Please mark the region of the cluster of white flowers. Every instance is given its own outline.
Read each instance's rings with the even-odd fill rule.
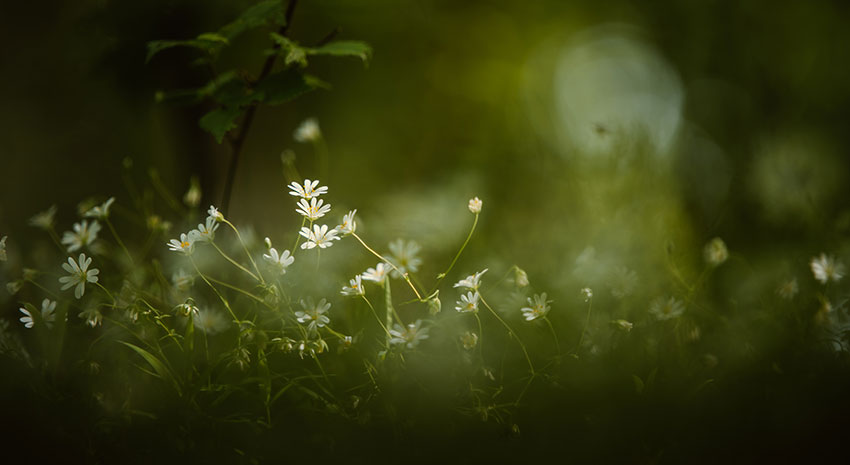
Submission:
[[[181,233],[179,239],[171,239],[168,244],[169,250],[185,254],[190,256],[194,251],[195,242],[213,242],[215,233],[219,226],[219,222],[224,221],[224,217],[217,208],[211,205],[208,211],[208,215],[204,223],[198,224],[197,228],[192,230],[187,233]]]
[[[317,247],[321,249],[333,246],[333,241],[341,239],[340,234],[345,235],[354,233],[356,226],[354,218],[357,210],[353,210],[344,216],[342,224],[334,228],[324,225],[313,224],[313,222],[324,216],[331,211],[331,206],[318,197],[328,192],[328,186],[320,186],[318,180],[305,179],[302,185],[294,181],[288,186],[290,190],[289,194],[300,198],[297,203],[296,212],[300,214],[310,222],[310,226],[301,228],[299,234],[305,238],[305,242],[301,245],[301,249],[312,249]]]
[[[51,328],[55,320],[55,310],[57,303],[56,301],[51,301],[48,299],[43,299],[40,315],[40,320],[49,328]],[[25,326],[27,328],[33,328],[37,319],[33,312],[24,307],[19,308],[19,311],[25,315],[19,319]]]
[[[481,271],[474,273],[459,281],[452,286],[455,288],[461,288],[462,290],[467,290],[466,294],[461,293],[460,300],[456,302],[455,310],[462,313],[470,312],[474,312],[478,310],[478,304],[480,299],[480,295],[478,291],[481,283],[481,278],[489,269],[485,269]]]

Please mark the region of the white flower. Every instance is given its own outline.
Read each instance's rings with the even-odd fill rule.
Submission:
[[[224,221],[224,217],[222,213],[215,207],[211,205],[208,210],[208,217],[211,218],[215,219],[215,221],[220,222]]]
[[[340,238],[336,236],[337,232],[335,228],[329,230],[327,225],[313,225],[312,231],[306,227],[302,227],[299,234],[307,239],[301,246],[302,249],[311,249],[317,246],[321,248],[326,248],[331,246],[333,240],[340,240]]]
[[[195,238],[199,241],[208,242],[213,242],[215,235],[215,231],[218,229],[219,225],[215,219],[211,216],[206,218],[205,224],[198,224],[198,228],[192,231],[197,233]]]
[[[76,261],[71,257],[68,258],[68,262],[61,265],[70,275],[58,278],[63,285],[61,289],[66,290],[76,285],[75,292],[75,296],[78,300],[84,295],[86,282],[97,283],[98,279],[99,270],[95,268],[89,269],[88,268],[92,261],[92,258],[87,258],[82,252]]]
[[[298,322],[303,324],[306,323],[309,331],[316,331],[318,328],[323,327],[329,323],[330,319],[325,314],[331,306],[324,298],[319,301],[318,304],[314,304],[312,298],[308,298],[307,301],[301,300],[301,306],[305,309],[302,311],[296,311],[295,315]]]
[[[474,349],[477,345],[479,337],[475,332],[466,331],[461,337],[461,342],[465,350],[470,350]]]
[[[624,266],[622,266],[615,269],[611,277],[610,288],[611,286],[611,294],[618,299],[623,299],[631,295],[634,291],[637,285],[638,279],[637,273],[633,270],[631,270]]]
[[[331,204],[323,205],[324,201],[322,199],[312,198],[308,204],[307,199],[300,199],[298,203],[298,207],[295,211],[312,221],[314,221],[323,216],[331,210]]]
[[[55,313],[54,313],[57,303],[48,299],[43,299],[41,311],[41,320],[45,323],[48,328],[51,328],[55,320]],[[33,316],[25,307],[18,309],[25,315],[19,319],[24,324],[26,328],[32,328],[35,323]]]
[[[106,219],[109,215],[109,209],[115,200],[114,196],[110,198],[102,204],[94,207],[87,211],[83,216],[86,217],[91,217],[101,219]]]
[[[197,314],[194,315],[192,321],[194,327],[209,335],[219,333],[225,330],[229,327],[229,322],[227,318],[219,312],[205,309],[197,309]]]
[[[276,268],[280,274],[286,274],[286,268],[294,262],[294,257],[292,257],[289,250],[285,250],[279,254],[277,250],[273,247],[269,249],[269,254],[264,254],[263,256],[264,260]]]
[[[728,250],[724,241],[720,237],[715,237],[705,245],[703,252],[705,261],[710,265],[714,267],[718,266],[725,262],[728,258]]]
[[[670,297],[668,298],[658,298],[653,301],[650,307],[650,312],[657,320],[668,320],[680,316],[685,310],[683,303],[674,297]]]
[[[546,293],[536,294],[531,298],[527,298],[527,300],[529,307],[520,308],[526,321],[532,321],[546,316],[550,310],[550,306],[548,304],[552,301],[548,301]]]
[[[305,179],[302,187],[298,182],[293,182],[288,186],[290,190],[289,195],[298,196],[306,199],[310,199],[327,193],[329,188],[325,186],[317,187],[319,184],[319,180],[312,181],[309,179]]]
[[[315,141],[321,138],[321,132],[316,118],[308,118],[301,123],[296,129],[293,134],[295,140],[302,143]]]
[[[612,320],[611,323],[616,328],[626,332],[630,332],[633,328],[633,323],[623,319],[618,319],[616,320]]]
[[[93,328],[101,324],[102,322],[103,316],[97,306],[90,306],[82,312],[77,316],[85,320],[86,324]]]
[[[375,268],[369,268],[362,274],[362,278],[369,281],[372,281],[379,284],[383,284],[390,269],[391,268],[382,262],[377,264]]]
[[[789,300],[791,299],[798,293],[799,289],[798,283],[796,278],[793,278],[784,282],[778,287],[776,291],[778,295],[784,299]]]
[[[67,230],[64,234],[61,242],[67,246],[67,251],[72,252],[80,249],[80,248],[88,246],[94,242],[101,227],[97,221],[93,221],[90,225],[86,220],[73,224],[73,232]]]
[[[196,229],[187,234],[182,232],[179,240],[175,239],[171,239],[168,244],[169,250],[182,253],[186,255],[191,255],[194,250],[194,242],[198,239],[199,233]]]
[[[398,269],[400,273],[394,270],[390,273],[393,278],[400,278],[403,274],[416,272],[423,261],[416,256],[422,248],[414,241],[405,241],[402,239],[398,239],[389,244],[389,248],[391,252],[389,259]]]
[[[467,312],[474,312],[478,310],[478,306],[480,295],[477,291],[475,292],[467,292],[465,295],[461,294],[460,300],[456,302],[456,306],[455,308],[457,311],[462,313]]]
[[[480,279],[489,269],[485,269],[481,271],[468,276],[453,285],[454,288],[462,287],[471,290],[477,291],[480,285]]]
[[[7,236],[3,236],[0,240],[0,261],[6,261],[7,259],[6,244]]]
[[[354,219],[357,210],[355,209],[344,215],[342,224],[337,226],[336,228],[341,234],[346,235],[354,233],[356,229],[356,223]]]
[[[394,345],[402,345],[409,349],[413,349],[423,340],[428,338],[428,328],[421,328],[422,320],[416,320],[416,322],[412,324],[408,324],[406,328],[403,328],[400,324],[395,324],[393,329],[389,330],[392,337],[389,342]]]
[[[182,291],[186,291],[193,285],[194,281],[194,277],[186,274],[181,268],[177,272],[172,275],[172,283],[177,290]]]
[[[593,296],[593,292],[591,288],[587,287],[581,289],[581,293],[584,298],[585,302],[587,302],[591,300]]]
[[[46,230],[53,228],[54,223],[54,219],[57,209],[54,204],[45,211],[37,214],[30,218],[29,223],[30,225]]]
[[[469,211],[475,214],[476,214],[480,213],[483,205],[483,202],[477,197],[473,197],[475,198],[470,199],[468,205]]]
[[[354,279],[350,279],[349,286],[343,286],[341,293],[347,296],[360,296],[365,294],[365,290],[362,284],[362,275],[357,275]]]
[[[810,266],[816,280],[824,284],[831,280],[835,282],[839,281],[845,275],[845,266],[840,262],[836,260],[834,256],[827,256],[824,252],[818,257],[811,258]]]
[[[514,267],[515,273],[515,282],[518,287],[524,287],[529,285],[529,281],[527,273],[523,270],[518,267]]]

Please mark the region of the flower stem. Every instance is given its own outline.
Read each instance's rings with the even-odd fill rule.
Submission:
[[[561,353],[561,349],[560,347],[559,340],[553,326],[547,316],[544,316],[543,319],[547,324],[555,341],[557,353],[560,358]]]
[[[248,274],[257,281],[261,280],[252,272],[237,262],[229,256],[214,242],[210,242],[213,246],[225,259],[238,268],[244,272]]]
[[[491,307],[486,301],[483,296],[479,293],[481,301],[484,305],[496,318],[507,330],[512,337],[516,339],[517,342],[520,346],[523,352],[530,369],[532,376],[536,375],[536,372],[532,362],[526,348],[524,344],[518,336],[512,329]]]
[[[255,279],[256,279],[262,283],[265,284],[263,277],[259,270],[257,265],[248,249],[239,232],[237,228],[230,222],[226,219],[222,219],[235,233],[238,239],[250,261],[256,273]]]
[[[592,307],[592,296],[589,301],[588,309],[584,326],[582,329],[578,343],[573,351],[573,355],[577,357],[578,351],[580,348],[584,338],[584,336],[589,325],[589,321],[591,313]]]
[[[214,286],[200,270],[195,262],[193,257],[189,256],[190,260],[194,268],[199,275],[205,282],[214,292],[217,295],[233,318],[234,322],[238,322],[240,321],[235,314],[230,306],[228,302],[215,286]]]
[[[111,221],[105,216],[104,220],[116,241],[130,260],[131,265],[134,265],[134,261],[132,256],[122,240],[120,238],[118,234]]]
[[[357,239],[367,250],[387,264],[395,271],[401,275],[415,294],[420,302],[424,302],[425,301],[420,294],[414,285],[411,281],[408,273],[403,273],[391,262],[378,253],[366,244],[356,233],[352,232],[351,235]]]
[[[434,292],[442,281],[448,274],[456,263],[459,258],[471,239],[477,225],[479,214],[476,212],[472,226],[464,242],[452,261],[446,270],[442,273],[440,273],[439,277],[433,288],[429,294]]]
[[[388,341],[390,337],[391,336],[388,329],[382,321],[378,315],[375,309],[371,303],[365,295],[361,295],[361,296],[367,304],[381,327],[385,332],[387,335]]]

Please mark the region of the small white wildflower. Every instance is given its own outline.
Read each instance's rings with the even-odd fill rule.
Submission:
[[[540,294],[536,294],[531,298],[527,298],[527,300],[529,307],[520,308],[526,321],[532,321],[546,316],[550,310],[549,304],[553,301],[548,301],[546,292]]]
[[[45,211],[39,213],[35,215],[29,219],[29,225],[40,228],[45,230],[49,230],[53,228],[54,224],[55,216],[57,209],[54,204]]]
[[[401,345],[409,349],[413,349],[423,340],[428,339],[428,328],[421,328],[422,320],[416,320],[416,322],[412,324],[408,324],[406,328],[405,328],[398,324],[395,324],[393,329],[389,330],[392,337],[389,342],[394,345]]]
[[[197,233],[196,237],[198,241],[207,242],[212,242],[214,239],[216,230],[220,227],[218,223],[213,217],[207,217],[207,218],[204,224],[198,224],[198,228],[192,231],[198,232]]]
[[[272,243],[269,237],[265,237],[264,239],[264,243],[266,247],[266,248],[270,250],[272,247]]]
[[[190,187],[186,192],[183,197],[183,202],[191,208],[197,207],[199,205],[201,198],[201,189],[199,179],[195,176],[190,177]]]
[[[618,329],[622,330],[626,332],[630,332],[633,328],[633,323],[623,319],[617,319],[619,320],[615,320],[611,321],[611,324]]]
[[[336,228],[340,233],[344,235],[348,235],[354,233],[357,225],[354,217],[357,211],[356,209],[355,209],[344,215],[342,224],[338,225]]]
[[[108,218],[109,214],[109,210],[115,199],[114,197],[110,197],[110,198],[100,205],[93,207],[83,214],[84,217],[88,217],[100,219],[104,219]]]
[[[431,316],[435,315],[441,312],[441,301],[438,296],[438,290],[433,297],[428,300],[427,305],[428,311]]]
[[[587,302],[591,300],[593,296],[593,292],[591,288],[587,287],[585,287],[580,291],[586,303]]]
[[[527,273],[519,267],[514,267],[515,275],[515,282],[518,287],[525,287],[529,285],[529,281]]]
[[[48,299],[43,299],[40,318],[48,328],[51,328],[55,320],[55,310],[57,303],[56,301],[51,301]],[[25,315],[19,319],[24,324],[26,328],[31,328],[35,325],[34,315],[26,308],[22,307],[19,310]]]
[[[98,307],[96,306],[90,306],[78,314],[78,318],[79,317],[84,320],[86,324],[92,328],[101,325],[103,316]]]
[[[712,267],[716,267],[725,262],[728,258],[728,250],[724,241],[720,237],[715,237],[705,245],[703,252],[705,261]]]
[[[315,305],[311,297],[304,301],[302,299],[300,303],[304,310],[295,312],[295,316],[297,321],[302,324],[307,323],[307,327],[309,331],[317,331],[317,329],[323,327],[331,321],[325,314],[332,305],[323,298]]]
[[[485,269],[481,271],[468,276],[454,284],[453,287],[456,288],[460,287],[469,290],[477,291],[480,285],[480,278],[489,270]]]
[[[477,291],[475,292],[467,292],[465,295],[461,293],[460,300],[456,302],[455,310],[462,313],[469,312],[474,312],[478,310],[478,306],[480,295]]]
[[[308,204],[307,199],[300,199],[297,205],[296,212],[312,221],[314,221],[322,217],[331,210],[331,204],[323,205],[324,201],[322,199],[312,198]]]
[[[824,252],[818,257],[811,258],[810,267],[816,279],[823,284],[827,284],[829,280],[836,282],[840,280],[845,275],[845,268],[844,264],[836,260],[834,256],[827,256]]]
[[[0,240],[0,261],[7,261],[7,257],[6,244],[7,236],[3,236]]]
[[[177,272],[172,275],[172,283],[177,290],[182,292],[188,291],[190,287],[194,284],[194,277],[186,274],[181,268]]]
[[[279,254],[277,250],[273,247],[269,249],[269,254],[262,254],[265,261],[273,266],[281,274],[286,274],[286,268],[294,262],[294,258],[288,249]]]
[[[358,275],[354,279],[349,280],[349,286],[343,286],[340,294],[347,296],[361,296],[365,294],[365,290],[362,284],[362,275]]]
[[[341,239],[336,235],[338,230],[334,229],[329,230],[327,225],[314,225],[312,230],[306,227],[302,227],[299,234],[307,239],[301,246],[302,249],[311,249],[316,247],[325,248],[332,246],[332,241]]]
[[[372,281],[379,284],[383,284],[391,268],[382,262],[377,264],[375,268],[369,268],[362,274],[362,278],[368,281]]]
[[[224,216],[215,206],[211,205],[208,210],[208,217],[211,218],[215,219],[215,221],[220,222],[224,221]]]
[[[799,289],[798,283],[796,277],[784,282],[778,287],[776,291],[778,295],[784,299],[789,300],[793,299],[796,294],[798,293]]]
[[[658,298],[653,301],[650,307],[650,312],[657,320],[668,320],[682,315],[685,309],[684,304],[673,296],[668,298]]]
[[[296,182],[291,182],[289,186],[290,191],[290,195],[302,197],[304,199],[310,199],[328,193],[328,187],[324,186],[318,187],[320,180],[315,180],[305,179],[302,185]]]
[[[185,302],[175,307],[175,311],[184,316],[195,315],[195,316],[199,315],[200,311],[192,298],[188,298]]]
[[[171,239],[168,244],[169,250],[182,253],[186,255],[191,255],[194,251],[194,244],[198,238],[199,232],[195,230],[189,232],[189,234],[181,233],[180,239]]]
[[[213,335],[225,331],[230,325],[228,320],[221,312],[205,309],[198,309],[197,314],[193,316],[192,322],[195,328],[209,335]]]
[[[398,239],[389,244],[391,254],[388,258],[398,269],[400,272],[393,270],[390,275],[396,279],[401,278],[403,274],[416,272],[423,261],[417,255],[422,248],[415,241],[406,241]]]
[[[68,252],[73,252],[87,246],[91,245],[96,239],[101,227],[97,221],[92,221],[90,225],[86,220],[73,224],[73,232],[67,230],[63,235],[62,244],[65,244]]]
[[[86,282],[97,283],[98,279],[99,270],[95,268],[90,269],[88,268],[92,261],[92,258],[87,258],[84,254],[80,254],[76,262],[73,257],[69,257],[67,263],[63,263],[62,267],[71,275],[58,278],[63,285],[61,289],[66,290],[76,285],[75,292],[75,296],[78,300],[84,295]]]
[[[483,202],[477,197],[473,197],[475,198],[470,199],[468,205],[469,211],[475,214],[476,214],[480,213],[483,205]]]
[[[472,350],[477,346],[479,337],[475,332],[466,331],[461,337],[461,342],[465,350]]]
[[[301,123],[296,129],[293,134],[293,138],[298,142],[304,143],[318,141],[321,137],[321,131],[318,122],[316,118],[308,118]]]

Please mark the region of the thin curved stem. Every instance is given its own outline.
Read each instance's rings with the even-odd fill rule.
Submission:
[[[367,250],[387,264],[395,271],[401,275],[415,294],[420,302],[424,302],[425,301],[414,285],[411,281],[408,273],[402,273],[394,264],[374,250],[365,243],[356,233],[352,232],[351,235],[357,239]]]
[[[520,346],[522,350],[533,376],[536,372],[532,362],[526,348],[524,344],[518,336],[513,330],[491,307],[486,301],[483,296],[479,292],[480,300],[484,305],[496,318],[507,330],[511,336],[515,339]]]
[[[442,281],[448,274],[454,266],[459,258],[471,239],[477,225],[479,213],[475,213],[474,220],[471,228],[464,242],[459,250],[448,267],[444,272],[440,274],[437,281],[432,289],[428,294],[432,294],[439,286]]]
[[[116,241],[130,260],[131,265],[134,265],[134,261],[132,256],[122,240],[120,238],[117,232],[109,218],[105,216],[104,220]]]
[[[253,267],[256,272],[255,278],[262,283],[265,284],[263,277],[258,267],[241,236],[238,230],[231,222],[226,219],[221,220],[228,225],[235,233],[247,256]]]
[[[583,328],[578,342],[574,350],[573,349],[573,354],[577,356],[579,350],[583,341],[586,331],[589,325],[589,321],[591,313],[592,307],[592,296],[589,300],[588,311],[586,316],[585,323]]]
[[[228,261],[239,269],[248,274],[256,281],[263,282],[255,274],[237,262],[223,251],[215,242],[210,242],[217,251]]]
[[[197,273],[214,292],[219,298],[222,302],[232,317],[234,322],[238,322],[240,321],[233,311],[228,302],[215,286],[209,281],[205,275],[201,272],[193,258],[190,256],[190,260]]]
[[[560,347],[559,340],[553,326],[547,316],[544,316],[543,319],[547,324],[555,341],[557,353],[560,358],[561,353],[561,349]]]

